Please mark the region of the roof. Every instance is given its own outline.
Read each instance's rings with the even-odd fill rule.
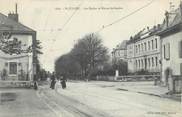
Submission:
[[[176,30],[176,28],[179,28],[181,23],[182,23],[182,3],[181,3],[179,8],[172,12],[169,12],[168,25],[166,19],[164,19],[162,27],[162,29],[159,33],[159,35],[163,35],[163,34],[173,30]]]
[[[126,48],[128,40],[123,40],[121,43],[116,46],[116,48],[114,48],[112,52],[115,52],[117,50],[126,50]]]
[[[161,24],[157,24],[159,25],[156,25],[149,29],[149,27],[143,29],[133,36],[131,36],[129,42],[128,40],[127,44],[134,43],[140,40],[145,39],[149,37],[154,36],[161,30]]]
[[[5,15],[1,13],[0,14],[0,31],[9,31],[24,32],[36,32],[34,30],[24,25],[19,22],[17,22],[9,18]]]
[[[121,44],[119,45],[118,49],[126,49],[126,45],[128,40],[123,40]]]

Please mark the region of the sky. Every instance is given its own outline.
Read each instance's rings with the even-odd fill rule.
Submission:
[[[104,45],[109,48],[110,52],[111,52],[113,48],[124,40],[129,40],[129,37],[135,34],[147,26],[152,27],[163,22],[165,10],[169,10],[171,1],[174,4],[175,8],[179,6],[180,0],[1,0],[0,8],[0,12],[6,15],[10,12],[15,12],[15,2],[18,6],[19,21],[25,25],[37,31],[37,39],[41,41],[41,44],[43,48],[42,51],[44,54],[39,57],[40,58],[41,66],[45,69],[50,71],[54,71],[54,63],[57,58],[64,54],[68,53],[72,49],[74,44],[81,38],[85,35],[89,33],[98,33],[102,37]],[[104,27],[128,15],[134,11],[150,3],[152,3],[135,13],[122,20],[101,30]]]

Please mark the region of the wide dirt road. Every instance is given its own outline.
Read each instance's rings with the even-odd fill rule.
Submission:
[[[37,95],[37,91],[36,91],[32,89],[0,89],[0,117],[55,117],[55,115],[45,104]]]
[[[118,90],[118,86],[122,85],[122,83],[98,82],[67,82],[67,89],[63,90],[59,83],[55,90],[50,89],[48,85],[39,86],[39,90],[36,91],[32,89],[0,89],[0,117],[182,117],[181,104],[178,102],[172,100],[166,99],[159,97],[153,96],[122,90]]]
[[[36,91],[32,89],[0,89],[0,113],[0,117],[109,117],[103,112],[99,112],[99,111],[89,107],[69,97],[67,97],[58,93],[54,90],[52,90],[48,88],[41,88],[37,91]]]

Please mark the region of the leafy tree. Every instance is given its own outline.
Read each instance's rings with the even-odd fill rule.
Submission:
[[[127,75],[128,71],[128,67],[127,62],[123,60],[119,60],[119,61],[113,64],[113,68],[116,70],[119,70],[119,75]]]
[[[32,52],[32,47],[33,45],[30,46],[25,49],[22,49],[23,46],[27,46],[26,44],[22,44],[22,42],[16,38],[11,39],[13,38],[11,38],[11,33],[9,32],[0,32],[0,50],[5,53],[8,54],[12,55],[13,54],[29,53]],[[44,54],[41,51],[42,47],[40,46],[41,42],[38,40],[36,40],[35,46],[36,50],[36,54]]]
[[[78,40],[78,42],[74,47],[72,50],[73,55],[75,60],[80,64],[82,71],[84,74],[84,76],[90,77],[91,74],[94,69],[96,69],[97,66],[103,63],[108,60],[109,56],[108,55],[108,50],[103,44],[102,40],[99,35],[92,33],[87,35],[86,35],[82,38]]]
[[[71,54],[72,53],[68,53],[68,54],[63,55],[56,60],[55,65],[56,75],[57,73],[58,77],[60,76],[64,76],[69,78],[72,79],[76,79],[76,77],[80,75],[80,66],[77,61],[74,60]]]
[[[79,39],[77,43],[76,43],[71,51],[67,54],[63,55],[60,57],[58,59],[55,63],[55,69],[57,74],[60,75],[75,76],[80,76],[80,74],[82,78],[88,78],[96,74],[98,70],[98,67],[105,63],[108,59],[109,58],[108,54],[108,50],[103,44],[102,40],[99,35],[93,34],[94,33],[86,35],[83,38]]]

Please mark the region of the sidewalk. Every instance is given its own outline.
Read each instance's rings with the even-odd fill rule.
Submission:
[[[157,86],[155,86],[153,81],[148,81],[146,82],[124,82],[120,85],[121,86],[117,85],[117,89],[119,90],[123,90],[133,92],[144,94],[149,95],[156,96],[164,98],[169,98],[177,101],[181,101],[181,94],[175,94],[171,95],[167,93],[169,92],[167,87]]]

